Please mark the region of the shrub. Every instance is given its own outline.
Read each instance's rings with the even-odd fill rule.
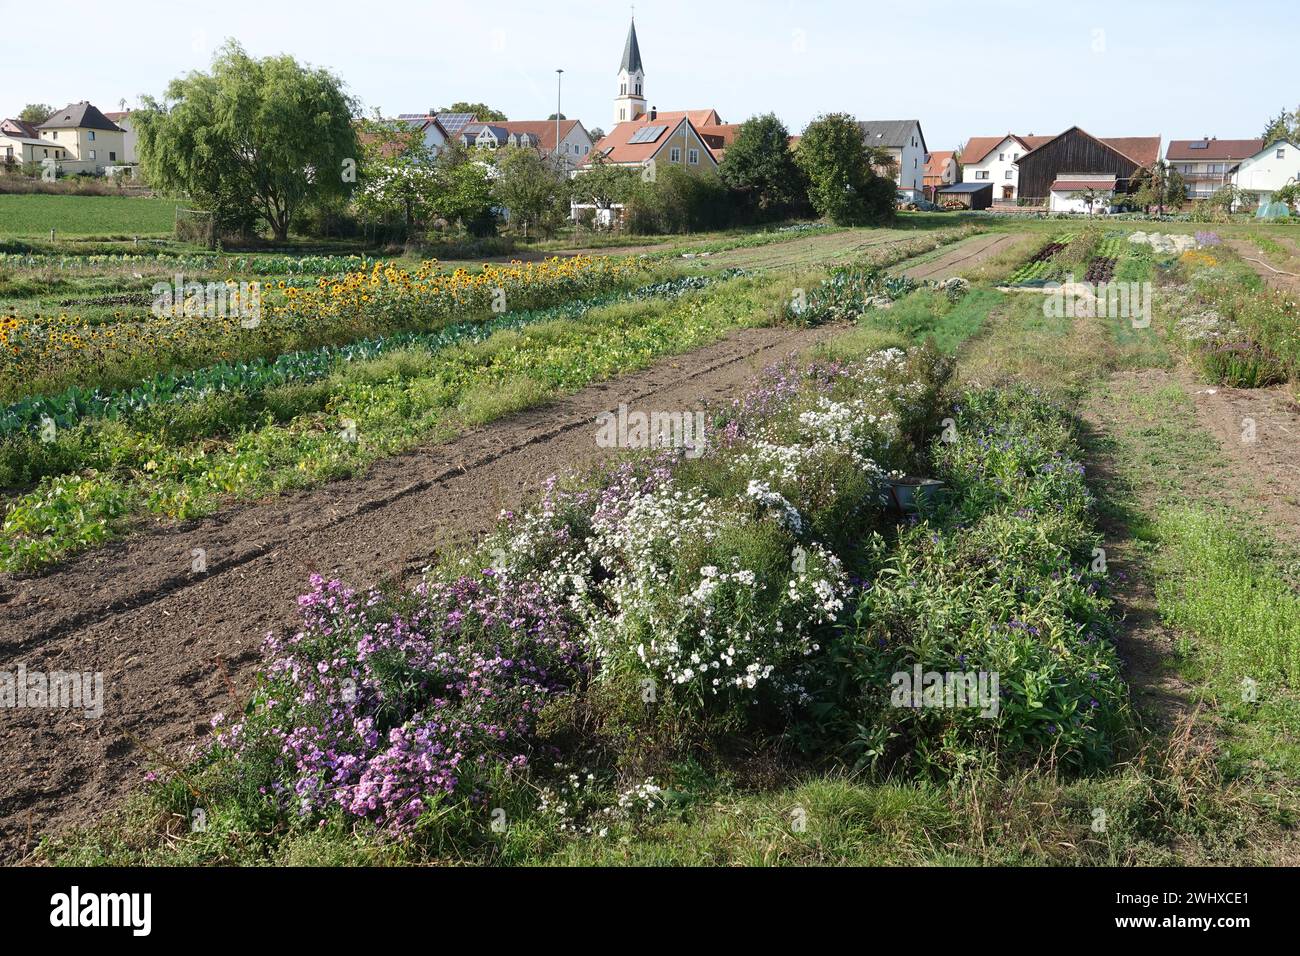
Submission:
[[[951,497],[901,531],[892,547],[884,537],[873,537],[869,578],[855,602],[852,627],[835,642],[812,693],[819,701],[814,722],[803,730],[804,740],[839,747],[860,766],[904,768],[926,775],[949,777],[981,759],[1030,760],[1046,752],[1073,766],[1099,766],[1107,760],[1122,723],[1123,684],[1109,635],[1108,602],[1099,592],[1101,575],[1090,568],[1097,539],[1089,517],[1090,500],[1075,444],[1060,412],[1032,392],[1019,388],[968,392],[959,403],[947,440],[935,443],[935,473],[951,487]],[[998,675],[997,695],[974,706],[915,706],[891,693],[900,676],[918,671],[928,674]]]

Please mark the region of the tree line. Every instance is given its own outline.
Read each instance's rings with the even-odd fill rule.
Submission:
[[[444,231],[482,237],[504,230],[535,236],[554,234],[578,208],[580,221],[599,222],[596,210],[621,209],[623,227],[635,232],[685,232],[817,215],[845,225],[879,222],[893,216],[895,191],[888,157],[867,147],[853,117],[841,113],[822,116],[808,126],[793,146],[789,131],[775,115],[756,116],[742,125],[717,169],[694,171],[662,162],[648,174],[646,168],[610,164],[598,156],[575,175],[532,148],[518,147],[488,151],[451,144],[434,156],[409,124],[359,116],[359,107],[336,74],[299,64],[288,55],[255,58],[228,40],[207,72],[195,71],[171,81],[161,99],[146,97],[132,115],[143,173],[154,189],[181,196],[212,215],[216,235],[245,237],[268,233],[280,242],[291,234],[358,234],[406,239]],[[480,103],[454,103],[450,109],[496,119],[504,115]]]

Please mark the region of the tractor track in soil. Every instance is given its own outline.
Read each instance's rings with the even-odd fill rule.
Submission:
[[[43,836],[72,825],[87,825],[140,782],[143,764],[182,755],[207,732],[211,715],[232,706],[250,688],[266,633],[297,626],[296,599],[314,572],[358,585],[411,583],[437,558],[491,527],[502,508],[519,506],[552,474],[584,471],[615,452],[596,447],[594,417],[625,402],[634,409],[683,410],[736,396],[764,366],[842,331],[836,326],[809,329],[761,328],[739,329],[717,343],[484,426],[457,438],[377,462],[364,475],[256,503],[234,506],[200,521],[162,525],[74,559],[38,577],[0,576],[0,670],[103,672],[103,716],[95,720],[76,710],[6,709],[0,717],[0,764],[8,771],[0,782],[0,861],[22,859]],[[191,553],[199,547],[206,553],[207,573],[191,571]]]
[[[960,274],[962,270],[981,263],[994,256],[1022,237],[1019,233],[994,233],[978,235],[953,247],[935,259],[908,267],[899,268],[903,275],[914,280],[930,280],[941,281]]]

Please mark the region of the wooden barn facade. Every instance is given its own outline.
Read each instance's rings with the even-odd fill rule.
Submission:
[[[1152,165],[1159,158],[1161,137],[1136,137],[1100,140],[1077,127],[1072,127],[1020,157],[1017,163],[1020,196],[1045,202],[1055,181],[1073,174],[1108,174],[1115,177],[1117,194],[1129,191],[1130,182],[1139,169]]]

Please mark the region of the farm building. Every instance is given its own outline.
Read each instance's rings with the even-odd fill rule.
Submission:
[[[936,192],[940,187],[956,182],[960,177],[957,155],[954,151],[937,151],[927,154],[925,161],[923,183],[925,198],[934,201]]]
[[[938,188],[936,202],[942,206],[950,206],[957,204],[964,208],[979,210],[989,208],[993,202],[993,182],[961,182]]]
[[[1159,159],[1161,136],[1100,139],[1077,127],[1072,127],[1021,156],[1017,162],[1020,197],[1032,203],[1047,205],[1054,211],[1058,211],[1051,203],[1055,194],[1065,195],[1079,191],[1066,187],[1079,182],[1095,183],[1111,177],[1115,181],[1109,188],[1111,195],[1129,192],[1132,179],[1138,171],[1155,163]],[[1068,207],[1059,211],[1076,211],[1071,200],[1061,199]]]

